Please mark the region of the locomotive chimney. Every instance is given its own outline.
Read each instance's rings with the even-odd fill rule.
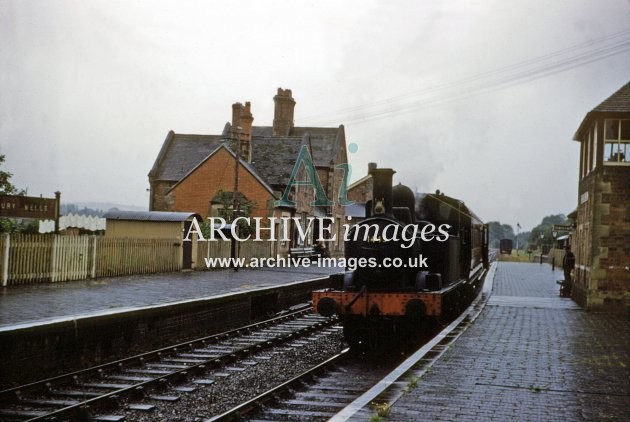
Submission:
[[[369,171],[372,178],[373,188],[372,195],[371,216],[382,215],[392,216],[393,199],[392,188],[392,179],[395,172],[392,168],[374,168]]]

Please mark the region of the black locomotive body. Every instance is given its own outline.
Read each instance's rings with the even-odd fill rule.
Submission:
[[[415,195],[408,187],[400,184],[392,188],[393,169],[372,169],[371,174],[373,181],[373,199],[366,204],[366,219],[351,228],[345,240],[345,259],[355,265],[354,271],[345,271],[342,285],[337,289],[318,290],[313,293],[314,310],[323,315],[338,314],[343,322],[345,338],[352,347],[372,348],[377,344],[415,335],[428,323],[443,320],[463,310],[477,294],[481,277],[488,264],[488,228],[461,201],[440,193]]]

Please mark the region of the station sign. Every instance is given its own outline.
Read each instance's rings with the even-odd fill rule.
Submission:
[[[555,224],[554,226],[553,224],[553,231],[559,232],[557,231],[563,231],[568,232],[573,230],[573,225],[559,225]]]
[[[41,219],[56,219],[56,198],[48,198],[32,197],[16,195],[0,195],[0,217],[26,218]]]

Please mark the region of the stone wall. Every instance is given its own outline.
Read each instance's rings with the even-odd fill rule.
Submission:
[[[574,292],[574,299],[588,309],[601,309],[624,308],[630,305],[630,168],[626,166],[608,166],[604,165],[580,181],[580,203],[578,207],[578,219],[574,250],[576,254],[576,282]]]

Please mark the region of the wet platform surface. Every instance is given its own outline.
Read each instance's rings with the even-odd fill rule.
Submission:
[[[275,268],[241,269],[236,272],[230,269],[193,272],[180,272],[94,279],[88,280],[5,287],[0,289],[0,329],[7,330],[19,325],[45,323],[65,318],[119,312],[140,307],[163,304],[208,297],[322,277],[343,271],[337,268],[305,267],[297,268]]]
[[[481,315],[418,382],[417,386],[396,402],[385,421],[630,421],[630,326],[627,315],[584,312],[569,299],[558,297],[559,286],[554,281],[563,277],[561,270],[552,271],[550,266],[538,264],[499,262],[494,280],[493,293]]]

